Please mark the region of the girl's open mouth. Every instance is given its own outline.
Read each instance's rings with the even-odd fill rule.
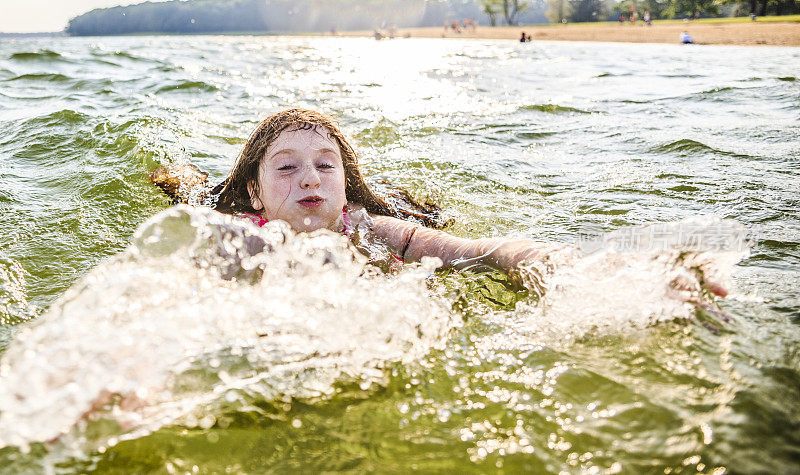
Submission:
[[[321,206],[325,200],[318,196],[310,196],[302,199],[297,202],[304,207],[311,208],[315,208]]]

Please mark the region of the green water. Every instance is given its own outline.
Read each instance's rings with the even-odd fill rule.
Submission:
[[[377,382],[366,386],[359,378],[338,377],[332,393],[320,396],[244,394],[241,406],[208,405],[212,423],[175,422],[137,438],[73,454],[36,443],[26,455],[13,446],[0,449],[0,473],[37,472],[50,465],[58,472],[252,472],[302,470],[611,472],[648,473],[793,472],[800,455],[800,314],[798,228],[800,224],[800,81],[796,78],[800,49],[560,43],[521,44],[489,41],[325,39],[225,37],[7,39],[0,47],[0,350],[4,352],[27,320],[35,321],[90,269],[127,248],[140,223],[170,205],[148,182],[145,173],[161,163],[190,161],[221,180],[255,124],[272,111],[297,105],[333,113],[356,146],[364,172],[376,186],[388,181],[439,203],[456,221],[448,232],[465,237],[520,235],[576,245],[580,237],[699,216],[735,219],[755,236],[750,255],[734,269],[732,294],[718,303],[734,320],[727,324],[701,312],[646,325],[624,318],[609,328],[593,331],[612,308],[650,308],[641,299],[650,287],[619,272],[566,302],[581,316],[562,333],[534,299],[508,291],[485,275],[439,273],[426,284],[460,322],[414,361],[388,360]],[[33,356],[45,372],[59,355],[38,347]]]

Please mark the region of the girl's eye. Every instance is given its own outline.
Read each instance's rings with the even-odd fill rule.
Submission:
[[[284,165],[280,167],[279,166],[277,170],[282,171],[288,171],[294,169],[295,167],[291,165]]]
[[[334,168],[333,165],[327,163],[323,163],[318,165],[318,168],[323,169],[332,169]]]

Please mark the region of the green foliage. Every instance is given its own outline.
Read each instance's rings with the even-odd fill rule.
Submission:
[[[574,22],[580,22],[597,21],[604,18],[604,5],[602,0],[569,0],[570,6],[570,13],[567,20]]]
[[[497,22],[497,15],[501,13],[507,25],[518,25],[518,15],[531,9],[532,3],[542,4],[544,0],[510,0],[481,0],[482,11],[488,15],[492,26],[496,26]]]
[[[197,33],[229,31],[264,31],[267,26],[264,19],[263,10],[266,3],[262,0],[233,0],[225,3],[215,0],[205,0],[183,1],[173,0],[159,3],[149,2],[133,6],[98,9],[70,20],[65,32],[71,35],[102,35],[156,32]]]
[[[719,4],[714,0],[671,0],[664,13],[670,17],[678,17],[685,16],[692,17],[696,14],[715,15],[719,13]]]
[[[549,6],[546,15],[551,22],[560,23],[563,19],[567,19],[571,14],[571,4],[569,0],[549,0]]]
[[[602,20],[613,12],[626,15],[633,11],[638,11],[640,20],[645,12],[650,12],[652,18],[677,18],[692,17],[696,13],[703,16],[715,16],[721,14],[721,7],[730,6],[736,7],[732,12],[728,8],[728,14],[746,15],[754,11],[759,17],[767,14],[780,15],[786,15],[800,13],[800,0],[624,0],[620,1],[586,0],[549,0],[548,18],[553,22],[559,22],[565,18],[571,22],[585,22]]]
[[[128,6],[94,10],[71,20],[66,30],[69,35],[104,35],[146,33],[171,33],[186,34],[232,32],[251,32],[328,31],[333,28],[340,29],[369,29],[391,23],[408,26],[423,17],[426,5],[425,0],[190,0],[184,1],[173,0],[159,3],[150,2]]]
[[[559,23],[565,19],[570,22],[588,22],[604,20],[607,12],[607,7],[603,0],[549,0],[549,7],[547,13],[548,18],[553,22]]]
[[[739,12],[753,12],[760,16],[769,15],[787,15],[800,13],[800,1],[796,0],[745,0],[738,2],[734,0],[729,1],[734,4],[739,3]]]
[[[650,12],[652,19],[660,18],[664,17],[666,10],[674,0],[623,0],[615,5],[614,10],[619,13],[627,14],[632,11],[631,6],[641,15],[645,12]]]
[[[502,11],[503,5],[503,0],[482,0],[481,4],[484,12],[489,16],[491,26],[497,26],[497,15]]]
[[[508,25],[517,25],[517,18],[518,14],[524,12],[529,8],[529,4],[527,0],[501,0],[505,20]]]

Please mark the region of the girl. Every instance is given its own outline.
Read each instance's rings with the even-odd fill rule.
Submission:
[[[332,119],[318,112],[295,108],[276,113],[260,123],[244,147],[228,177],[211,191],[212,207],[221,212],[246,218],[261,226],[271,220],[279,219],[285,221],[296,231],[303,232],[325,229],[343,233],[355,241],[359,241],[361,234],[367,234],[387,246],[398,261],[413,262],[427,256],[440,258],[444,267],[489,267],[508,272],[515,270],[524,262],[544,261],[549,253],[561,250],[570,251],[569,246],[544,243],[527,239],[467,239],[455,237],[441,230],[446,224],[436,204],[418,203],[405,192],[390,195],[391,204],[373,192],[362,178],[354,151]],[[151,180],[180,202],[186,199],[186,193],[180,195],[181,185],[203,183],[207,176],[195,168],[162,168],[151,174]],[[711,286],[710,291],[724,296],[724,289]],[[365,228],[365,233],[353,232]]]

